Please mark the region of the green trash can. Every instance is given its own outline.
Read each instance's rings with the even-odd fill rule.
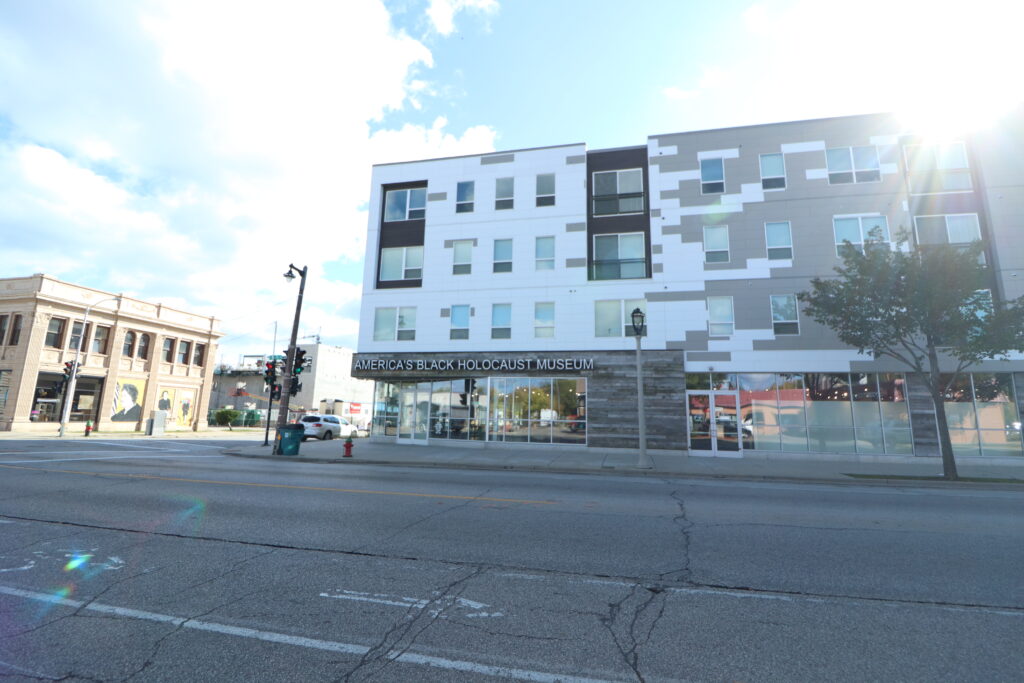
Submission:
[[[299,424],[287,424],[277,430],[275,441],[277,446],[276,451],[278,455],[297,455],[304,435],[304,426]]]

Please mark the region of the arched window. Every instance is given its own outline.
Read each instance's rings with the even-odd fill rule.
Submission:
[[[134,353],[136,337],[136,334],[132,331],[128,331],[125,335],[122,354],[126,357],[132,357]]]
[[[150,342],[150,335],[142,333],[139,338],[137,353],[137,357],[143,359],[148,359]]]

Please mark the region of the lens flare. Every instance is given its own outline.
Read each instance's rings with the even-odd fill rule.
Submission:
[[[90,554],[75,554],[69,562],[64,566],[64,570],[69,572],[77,569],[87,564],[89,560],[94,556]]]

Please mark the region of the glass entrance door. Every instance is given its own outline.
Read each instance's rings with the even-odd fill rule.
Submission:
[[[690,451],[696,454],[711,455],[738,456],[743,447],[739,436],[738,405],[738,395],[734,392],[691,392],[687,394],[689,442]]]
[[[426,383],[404,383],[398,385],[399,398],[398,403],[398,428],[397,441],[406,443],[427,444],[428,432],[430,392],[430,382]]]

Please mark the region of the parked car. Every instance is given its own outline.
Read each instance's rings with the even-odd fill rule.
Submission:
[[[310,438],[317,438],[323,440],[328,440],[338,437],[358,436],[358,429],[343,418],[332,415],[309,414],[299,419],[298,423],[304,427],[303,440]]]

